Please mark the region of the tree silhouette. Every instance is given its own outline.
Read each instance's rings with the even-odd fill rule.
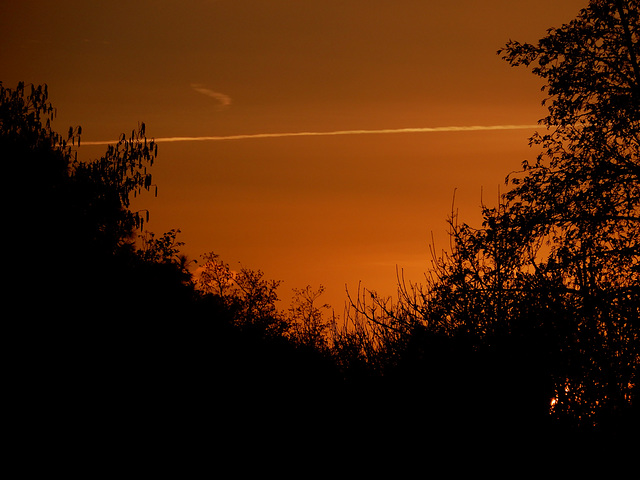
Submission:
[[[265,279],[262,271],[241,267],[238,271],[234,271],[213,252],[209,252],[203,256],[203,262],[200,267],[197,282],[200,291],[218,296],[230,310],[234,312],[235,323],[240,327],[257,331],[266,336],[283,336],[290,328],[289,322],[277,308],[279,281]]]
[[[86,162],[77,161],[73,147],[79,143],[80,128],[71,129],[66,140],[50,128],[56,110],[49,104],[47,86],[28,88],[21,84],[14,90],[0,86],[0,153],[12,188],[8,190],[11,208],[7,226],[17,250],[9,260],[11,279],[9,294],[14,319],[10,323],[14,363],[20,363],[19,393],[34,425],[58,432],[86,428],[100,433],[100,441],[109,442],[108,431],[118,435],[117,441],[127,443],[126,432],[144,436],[152,444],[171,432],[181,438],[195,434],[190,426],[206,423],[211,431],[232,435],[237,429],[298,428],[320,420],[320,398],[333,392],[341,379],[329,356],[301,346],[287,338],[289,320],[276,308],[278,282],[265,279],[262,272],[244,268],[235,274],[213,254],[206,256],[199,290],[189,268],[191,262],[180,252],[179,229],[157,236],[142,229],[148,214],[129,210],[131,197],[153,187],[149,170],[157,154],[155,143],[146,139],[144,124],[111,146],[102,158]],[[63,417],[64,425],[55,422]]]
[[[517,232],[517,242],[528,252],[526,266],[535,273],[536,283],[561,298],[571,323],[566,345],[574,363],[569,370],[556,372],[557,395],[554,399],[554,411],[572,415],[577,421],[599,423],[598,417],[612,416],[637,401],[635,388],[640,355],[640,196],[640,5],[637,1],[592,1],[571,24],[553,30],[535,46],[511,41],[501,53],[510,64],[532,66],[533,73],[546,80],[549,115],[541,121],[548,131],[530,139],[543,150],[534,165],[524,163],[523,175],[510,177],[513,189],[506,194],[504,210],[487,215],[488,220],[509,222],[508,231]]]
[[[97,302],[96,294],[108,299],[110,290],[120,291],[117,279],[122,276],[121,267],[135,259],[135,231],[141,229],[146,216],[129,210],[130,197],[152,187],[151,176],[147,169],[153,164],[157,150],[155,143],[146,139],[144,123],[127,138],[123,135],[117,143],[109,146],[105,156],[93,161],[79,162],[72,147],[80,143],[81,127],[70,128],[66,140],[50,127],[56,113],[48,99],[47,85],[26,87],[21,83],[13,90],[0,85],[0,147],[7,177],[13,179],[6,192],[14,205],[9,214],[8,230],[12,232],[17,253],[10,259],[15,263],[12,267],[17,279],[12,286],[24,293],[32,286],[41,299],[40,306],[47,311],[58,311],[63,315],[82,315],[87,305]]]
[[[473,401],[502,392],[505,407],[496,413],[512,413],[519,394],[528,391],[530,418],[554,418],[557,424],[586,429],[618,429],[637,418],[637,378],[640,361],[640,87],[640,6],[637,1],[595,0],[568,24],[552,30],[536,45],[511,42],[499,52],[512,66],[524,65],[545,80],[549,115],[540,121],[547,131],[533,135],[530,143],[542,150],[535,163],[523,162],[523,171],[507,176],[509,188],[496,207],[483,207],[481,229],[459,222],[454,210],[449,220],[451,251],[435,256],[425,285],[399,285],[400,296],[395,307],[373,293],[369,302],[354,302],[356,315],[365,318],[371,333],[381,329],[395,333],[377,351],[388,353],[390,343],[413,348],[388,361],[389,365],[406,364],[406,357],[425,357],[424,344],[411,340],[422,331],[459,339],[456,348],[462,357],[474,350],[474,363],[492,365],[478,373],[484,385]]]
[[[330,349],[330,331],[335,319],[331,322],[323,317],[323,310],[330,310],[331,306],[326,303],[318,306],[317,301],[324,291],[324,287],[321,284],[317,290],[313,290],[311,286],[307,285],[304,289],[293,289],[294,294],[288,312],[288,318],[292,327],[291,338],[300,344],[308,346],[319,351],[324,351]]]

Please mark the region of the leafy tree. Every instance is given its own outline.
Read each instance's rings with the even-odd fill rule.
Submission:
[[[93,250],[97,248],[111,253],[131,242],[135,229],[142,226],[145,218],[138,212],[129,212],[130,196],[152,188],[151,175],[147,170],[154,163],[157,147],[154,141],[146,141],[144,123],[127,138],[123,133],[118,143],[109,146],[106,155],[95,161],[79,162],[71,147],[80,143],[81,128],[70,128],[67,139],[54,132],[51,126],[56,111],[48,99],[48,89],[46,85],[28,88],[21,82],[14,91],[0,84],[0,146],[8,173],[28,182],[29,195],[25,195],[15,212],[15,220],[22,222],[22,227],[41,231],[52,238],[66,231],[65,238],[77,235],[75,247],[89,241]],[[12,188],[24,188],[16,181]],[[55,221],[46,222],[53,217]]]
[[[106,155],[94,161],[83,163],[78,162],[74,164],[71,174],[77,196],[84,201],[78,214],[91,218],[95,226],[93,230],[87,230],[88,240],[108,252],[114,253],[119,249],[133,243],[135,231],[143,227],[145,219],[148,219],[148,212],[131,212],[129,208],[132,195],[137,195],[143,190],[149,191],[152,186],[152,177],[148,170],[153,165],[157,151],[157,146],[154,141],[147,141],[145,134],[145,126],[143,122],[137,130],[133,130],[129,139],[123,133],[116,145],[108,145]]]
[[[131,212],[131,196],[153,188],[149,170],[156,156],[155,142],[146,140],[143,124],[127,138],[123,135],[99,160],[78,162],[73,148],[80,142],[80,128],[70,130],[67,139],[55,133],[50,124],[56,112],[49,102],[47,86],[10,89],[0,86],[0,157],[5,168],[9,216],[6,231],[17,252],[11,252],[5,274],[9,279],[10,316],[8,336],[14,349],[10,356],[13,371],[20,367],[21,384],[14,386],[36,427],[85,431],[88,424],[102,436],[111,431],[120,436],[134,425],[137,433],[148,432],[151,442],[162,432],[180,431],[174,437],[194,436],[184,425],[202,425],[203,419],[215,422],[218,432],[229,421],[229,434],[248,429],[270,431],[288,426],[292,432],[308,428],[323,406],[321,399],[341,381],[328,355],[317,355],[312,348],[301,348],[287,336],[290,321],[277,307],[279,282],[266,280],[262,272],[243,268],[235,273],[214,254],[205,256],[199,291],[189,270],[190,262],[180,252],[179,229],[160,235],[142,231],[148,212]],[[314,432],[328,424],[318,419]],[[217,411],[211,414],[212,401]]]
[[[511,42],[501,52],[509,64],[531,66],[533,73],[545,80],[549,115],[541,121],[548,131],[532,137],[531,142],[542,150],[534,164],[524,163],[522,175],[510,177],[513,188],[506,194],[503,212],[487,212],[487,222],[503,222],[520,249],[527,251],[526,267],[535,273],[536,291],[555,292],[555,298],[562,298],[565,315],[559,321],[571,323],[566,345],[575,364],[568,372],[557,372],[558,396],[554,400],[554,409],[589,423],[638,401],[634,394],[640,357],[640,114],[640,3],[635,0],[594,0],[569,24],[552,30],[536,45]]]
[[[178,265],[182,271],[188,272],[190,261],[180,250],[184,243],[177,240],[177,235],[182,232],[178,229],[173,229],[164,234],[158,239],[153,232],[145,231],[144,235],[139,235],[141,242],[141,247],[138,251],[138,254],[143,261],[155,263],[174,264]]]
[[[509,188],[496,207],[482,206],[483,222],[481,229],[459,222],[454,211],[449,219],[451,251],[435,257],[426,286],[400,285],[399,307],[378,309],[378,318],[371,317],[372,307],[385,305],[385,301],[373,294],[373,302],[356,310],[375,326],[402,333],[404,343],[419,351],[401,353],[420,357],[421,345],[410,340],[420,330],[473,339],[471,348],[486,358],[500,352],[502,363],[516,368],[496,369],[485,385],[495,389],[523,378],[536,387],[535,402],[528,406],[532,412],[545,411],[558,421],[581,427],[618,428],[637,407],[638,369],[640,365],[640,86],[640,5],[638,1],[592,0],[571,23],[552,29],[535,45],[510,41],[500,52],[512,66],[526,65],[546,82],[548,115],[540,122],[547,130],[534,135],[529,142],[541,151],[534,163],[524,162],[522,171],[507,176]],[[518,400],[508,389],[504,393],[508,403]]]
[[[265,279],[262,271],[241,267],[239,271],[234,271],[212,251],[204,255],[197,281],[198,287],[203,293],[215,295],[222,299],[227,307],[233,311],[236,324],[241,327],[256,330],[267,336],[282,336],[289,330],[289,323],[277,307],[279,281]]]
[[[135,212],[130,209],[131,197],[153,188],[150,170],[157,154],[157,144],[146,139],[144,123],[108,147],[105,155],[95,160],[78,162],[74,149],[80,142],[81,127],[70,128],[65,138],[51,128],[56,112],[49,100],[47,86],[27,86],[20,82],[14,90],[0,85],[0,152],[7,178],[13,179],[4,191],[10,206],[5,227],[10,234],[15,251],[10,257],[8,270],[13,275],[11,299],[19,306],[28,310],[40,321],[53,316],[64,319],[70,329],[70,320],[102,319],[121,322],[141,315],[169,317],[174,310],[167,308],[170,302],[176,304],[192,299],[188,261],[179,254],[181,243],[176,241],[177,231],[172,231],[157,239],[149,232],[142,236],[141,248],[136,250],[136,232],[142,231],[148,212]],[[60,322],[52,322],[47,328],[63,328]]]
[[[332,307],[325,303],[317,307],[317,301],[324,291],[322,284],[317,290],[313,290],[311,286],[307,285],[304,289],[293,289],[294,294],[288,312],[288,318],[291,324],[291,335],[294,340],[304,345],[311,347],[320,351],[324,351],[329,348],[330,322],[323,317],[323,310],[328,310]]]
[[[79,142],[80,128],[70,129],[67,138],[55,133],[51,126],[55,111],[48,99],[48,87],[19,84],[14,90],[0,85],[0,153],[7,182],[5,229],[12,248],[4,271],[6,296],[10,303],[7,335],[14,349],[11,355],[15,370],[20,369],[18,391],[35,424],[49,425],[54,417],[65,418],[65,428],[94,420],[97,410],[115,422],[128,414],[116,398],[124,393],[133,402],[148,396],[163,383],[177,378],[176,369],[200,353],[199,345],[185,336],[186,328],[177,328],[176,313],[187,315],[183,307],[195,307],[197,298],[176,255],[178,246],[172,231],[160,240],[151,239],[143,243],[142,252],[135,251],[135,233],[142,225],[143,215],[129,210],[129,196],[151,188],[151,177],[147,169],[156,157],[155,144],[145,139],[143,125],[127,139],[123,137],[98,160],[83,163],[76,159],[74,148]],[[181,345],[190,340],[189,356]]]
[[[33,233],[41,226],[40,230],[46,232],[55,228],[61,218],[69,170],[74,160],[69,142],[81,131],[70,129],[68,140],[51,130],[51,122],[55,116],[56,111],[48,100],[48,89],[46,85],[25,87],[24,83],[19,83],[16,89],[5,88],[0,81],[0,151],[6,178],[11,180],[7,182],[3,191],[11,207],[7,209],[8,218],[5,218],[5,227],[12,236],[19,253],[17,257],[24,261],[24,253],[35,251],[35,245],[40,243]],[[26,245],[23,250],[19,245]]]

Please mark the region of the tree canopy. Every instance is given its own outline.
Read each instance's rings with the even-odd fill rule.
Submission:
[[[524,161],[522,171],[507,176],[508,189],[496,207],[482,207],[483,222],[480,229],[459,221],[454,210],[450,219],[451,251],[435,257],[425,285],[400,285],[397,304],[376,296],[356,302],[352,317],[355,324],[368,324],[372,342],[383,334],[385,348],[393,344],[405,345],[420,330],[457,338],[473,338],[474,349],[498,351],[511,344],[504,362],[515,362],[514,352],[520,352],[521,371],[508,373],[499,383],[517,382],[516,376],[528,375],[539,380],[538,408],[547,409],[553,419],[588,428],[610,426],[627,419],[627,411],[637,407],[638,369],[640,362],[640,92],[640,4],[636,1],[593,0],[571,23],[550,30],[536,45],[511,41],[498,52],[511,66],[524,66],[544,80],[548,115],[539,122],[543,128],[530,139],[530,144],[540,152],[534,162]]]
[[[553,406],[555,410],[564,410],[582,420],[609,414],[636,400],[637,371],[640,359],[640,186],[640,5],[636,0],[599,1],[593,1],[569,24],[552,30],[536,45],[509,42],[501,52],[510,65],[531,67],[534,74],[545,80],[549,115],[540,121],[548,129],[530,140],[542,150],[534,164],[524,164],[522,174],[510,177],[513,189],[506,194],[504,207],[487,218],[507,225],[507,230],[517,234],[515,240],[528,255],[521,265],[533,272],[536,289],[554,292],[555,301],[563,302],[564,318],[555,321],[569,323],[567,347],[578,361],[566,372],[557,372],[557,397]]]

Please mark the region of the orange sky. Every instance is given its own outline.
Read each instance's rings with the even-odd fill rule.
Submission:
[[[587,0],[394,0],[260,0],[48,1],[24,0],[20,2],[0,1],[0,80],[10,88],[20,81],[49,84],[50,97],[59,112],[54,128],[64,133],[70,125],[82,125],[84,142],[110,140],[145,121],[149,137],[207,136],[482,125],[530,125],[543,116],[541,83],[525,69],[512,69],[495,53],[507,40],[537,41],[548,28],[572,20]],[[446,220],[456,188],[456,203],[463,220],[477,221],[481,192],[486,202],[494,200],[506,174],[536,154],[526,145],[532,130],[512,130],[266,138],[160,144],[158,160],[152,172],[160,190],[158,198],[146,197],[141,204],[152,212],[148,228],[158,234],[179,227],[185,251],[192,258],[213,250],[229,263],[263,270],[268,278],[282,280],[281,296],[287,298],[292,287],[326,285],[326,300],[341,314],[346,283],[353,292],[358,284],[390,294],[394,292],[396,265],[417,281],[428,267],[431,231],[439,248],[446,247]],[[98,157],[105,146],[85,146],[78,151],[81,157]]]

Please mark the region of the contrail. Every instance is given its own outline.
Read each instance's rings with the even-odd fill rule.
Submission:
[[[232,102],[231,98],[227,95],[222,93],[217,92],[207,88],[200,84],[191,84],[191,88],[197,92],[210,97],[214,99],[220,103],[220,108],[228,107]]]
[[[274,133],[244,134],[224,136],[207,136],[189,137],[183,136],[155,138],[155,143],[168,142],[185,142],[208,141],[240,140],[251,139],[294,137],[328,136],[349,135],[384,134],[419,133],[452,132],[482,131],[503,130],[532,129],[537,128],[539,125],[491,125],[487,126],[456,126],[434,127],[426,127],[391,129],[359,130],[346,130],[319,132],[306,131],[302,132]],[[84,145],[104,145],[116,143],[118,141],[90,141],[81,143]]]

